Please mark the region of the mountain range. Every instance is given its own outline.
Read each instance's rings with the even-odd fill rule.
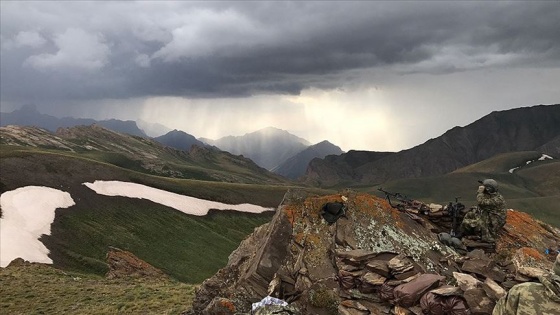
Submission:
[[[442,175],[501,153],[523,151],[538,151],[556,157],[560,156],[560,105],[541,105],[493,112],[466,126],[453,128],[442,135],[415,147],[398,152],[352,151],[345,153],[338,147],[327,141],[312,145],[308,141],[281,129],[270,127],[240,136],[228,136],[215,140],[196,137],[180,130],[173,130],[152,140],[180,151],[189,151],[193,145],[199,148],[211,147],[252,160],[256,165],[292,180],[298,179],[309,185],[323,187],[348,187],[378,184],[399,179]],[[107,120],[97,121],[91,119],[59,118],[39,113],[34,106],[29,105],[10,113],[2,113],[1,124],[31,125],[39,126],[52,131],[67,125],[94,123],[112,130],[146,138],[145,133],[132,121]]]
[[[35,105],[28,104],[19,109],[12,112],[2,112],[0,116],[0,126],[16,125],[25,126],[34,126],[54,132],[59,128],[71,127],[81,125],[89,125],[96,124],[115,131],[143,137],[147,137],[146,133],[138,127],[135,121],[128,120],[124,121],[115,119],[103,120],[98,120],[83,118],[64,117],[62,118],[40,113],[37,109]]]
[[[61,118],[39,113],[35,105],[26,105],[19,109],[12,112],[1,113],[0,126],[16,125],[23,126],[34,126],[55,132],[60,128],[65,128],[77,126],[87,126],[95,124],[117,132],[148,138],[147,133],[160,135],[152,139],[166,146],[184,151],[189,151],[193,145],[200,147],[212,146],[236,155],[241,155],[252,160],[259,166],[291,179],[295,179],[304,175],[308,164],[313,158],[322,158],[328,155],[343,153],[338,147],[324,141],[313,146],[306,140],[291,134],[287,131],[271,127],[266,128],[240,136],[229,136],[215,140],[203,138],[199,139],[181,130],[171,130],[163,125],[139,120],[138,122],[113,119],[107,120],[99,120],[68,117]]]
[[[353,151],[337,156],[329,156],[323,159],[315,159],[310,162],[304,180],[309,184],[325,187],[380,184],[392,180],[410,178],[417,178],[442,175],[471,164],[476,163],[502,153],[522,151],[538,151],[556,157],[560,157],[560,105],[541,105],[494,112],[464,127],[456,127],[437,137],[415,147],[395,153]]]
[[[242,136],[229,136],[214,140],[206,138],[197,139],[193,136],[182,131],[174,130],[153,139],[168,146],[181,150],[189,150],[192,145],[204,146],[209,145],[234,154],[249,158],[258,165],[284,177],[294,180],[304,175],[310,161],[315,158],[323,158],[329,155],[338,155],[344,152],[339,147],[326,140],[311,146],[307,140],[298,137],[284,130],[272,127],[268,127]]]
[[[101,161],[117,166],[149,174],[178,178],[243,183],[272,183],[277,184],[288,183],[285,179],[262,168],[249,159],[231,154],[214,148],[194,145],[187,151],[178,150],[164,145],[152,139],[120,133],[95,124],[90,126],[77,126],[66,128],[58,128],[57,132],[53,133],[41,128],[24,126],[16,126],[0,127],[0,144],[51,149],[62,151]]]

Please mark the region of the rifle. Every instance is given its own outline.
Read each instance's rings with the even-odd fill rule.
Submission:
[[[405,205],[413,203],[413,200],[409,199],[405,196],[400,193],[393,193],[383,190],[381,187],[377,190],[384,193],[391,207],[399,210],[400,211],[405,211]],[[391,202],[391,197],[392,197],[400,202],[399,204],[395,205]]]
[[[457,217],[459,213],[465,209],[465,207],[462,203],[458,202],[459,198],[462,198],[460,197],[455,197],[455,201],[454,205],[453,202],[449,202],[447,209],[448,214],[453,217],[452,229],[451,227],[450,235],[454,237],[458,235]]]

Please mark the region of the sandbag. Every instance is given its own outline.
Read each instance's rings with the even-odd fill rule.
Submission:
[[[413,280],[407,283],[397,286],[394,290],[395,304],[399,305],[403,307],[411,307],[416,304],[425,293],[440,286],[445,277],[435,274],[422,274]]]
[[[394,296],[394,292],[395,286],[392,286],[386,283],[385,283],[381,285],[379,291],[379,295],[381,300],[386,302],[390,302],[392,303],[395,297]]]
[[[424,314],[429,315],[470,315],[470,311],[465,300],[461,296],[455,295],[445,296],[436,294],[432,292],[428,292],[421,297],[420,301],[420,305]]]
[[[378,291],[380,286],[378,285],[374,285],[364,281],[361,281],[359,278],[357,282],[358,282],[357,287],[360,292],[366,294],[370,294],[374,293]]]
[[[356,287],[357,282],[355,276],[350,272],[343,270],[339,270],[338,274],[336,278],[339,283],[340,287],[346,290],[348,290]]]

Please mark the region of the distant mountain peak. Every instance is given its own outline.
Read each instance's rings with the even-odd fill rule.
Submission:
[[[308,147],[285,161],[273,169],[271,170],[276,173],[291,179],[296,179],[304,175],[310,162],[314,159],[317,158],[321,159],[329,155],[339,155],[343,153],[340,147],[333,144],[326,140],[325,140]]]
[[[247,133],[243,136],[241,137],[250,137],[254,136],[269,137],[283,137],[290,138],[294,139],[303,144],[306,146],[308,146],[312,144],[307,140],[297,136],[293,134],[286,130],[275,127],[270,126],[258,130],[253,132]]]
[[[194,146],[205,147],[205,143],[198,140],[193,136],[181,130],[174,129],[163,135],[158,137],[152,138],[156,141],[167,146],[172,147],[179,150],[188,151]]]
[[[208,143],[236,155],[242,155],[252,160],[260,166],[269,170],[279,165],[287,159],[308,147],[311,143],[304,139],[294,135],[285,130],[274,127],[268,127],[240,136],[228,136],[215,140],[203,139]]]

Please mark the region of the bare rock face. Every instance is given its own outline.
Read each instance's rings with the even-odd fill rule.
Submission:
[[[302,314],[387,314],[392,313],[413,314],[422,313],[419,299],[429,293],[433,298],[424,305],[443,304],[455,304],[459,310],[468,304],[476,314],[490,314],[496,299],[515,283],[518,265],[512,261],[530,261],[533,268],[551,268],[554,256],[538,255],[541,246],[560,241],[560,231],[518,213],[508,212],[508,222],[494,250],[490,254],[478,249],[464,256],[438,241],[436,227],[424,218],[391,208],[385,200],[366,194],[345,191],[337,195],[308,197],[296,192],[288,192],[271,222],[258,228],[230,255],[228,265],[203,283],[198,291],[190,314],[201,314],[217,298],[230,300],[237,313],[249,313],[252,305],[268,295],[283,299]],[[320,215],[322,207],[329,202],[344,202],[347,213],[332,224],[328,224]],[[468,283],[459,287],[443,285],[456,282],[454,274]],[[528,235],[518,235],[522,229],[538,227],[538,231]]]
[[[10,262],[6,267],[7,268],[11,268],[25,266],[31,265],[32,263],[20,257],[18,257]]]
[[[107,261],[110,270],[107,272],[106,277],[110,279],[119,278],[136,278],[140,277],[145,278],[165,278],[169,277],[160,270],[140,259],[130,252],[113,247],[110,247],[107,256]]]

